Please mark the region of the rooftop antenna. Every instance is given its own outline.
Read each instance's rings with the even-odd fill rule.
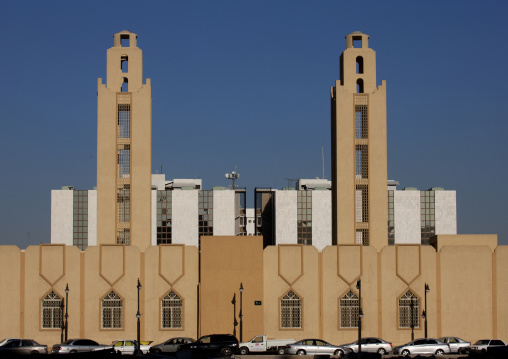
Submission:
[[[236,188],[235,181],[236,180],[240,177],[240,174],[236,172],[237,167],[235,163],[235,170],[230,173],[226,173],[225,176],[227,179],[231,179],[232,181],[232,183],[231,188],[234,190]]]

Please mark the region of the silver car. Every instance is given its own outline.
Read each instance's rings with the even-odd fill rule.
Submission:
[[[179,346],[183,344],[191,343],[195,342],[195,339],[187,337],[175,337],[177,338],[172,338],[160,344],[152,346],[150,349],[150,353],[176,352]]]
[[[362,352],[378,353],[382,355],[390,353],[393,351],[392,343],[387,342],[382,339],[374,337],[367,338],[361,338],[361,348]],[[343,346],[352,350],[356,353],[358,352],[358,341],[352,343],[343,345]]]
[[[428,338],[423,338],[412,341],[404,345],[394,348],[393,355],[401,355],[405,356],[410,355],[441,355],[450,353],[450,349],[449,345],[440,341],[436,339]]]
[[[53,345],[51,353],[56,354],[63,354],[83,352],[88,352],[108,349],[112,349],[110,346],[102,345],[92,340],[86,339],[71,339],[59,344]]]
[[[286,353],[291,354],[303,355],[307,355],[326,354],[339,356],[339,357],[352,352],[352,350],[343,346],[335,346],[323,340],[317,339],[305,339],[286,346]]]
[[[485,339],[483,340],[478,340],[477,342],[470,346],[470,351],[473,352],[486,352],[489,347],[495,347],[506,346],[505,342],[501,340],[497,340]]]
[[[452,354],[453,353],[457,353],[462,354],[467,352],[469,347],[471,343],[457,337],[442,337],[437,340],[449,344],[449,346]]]

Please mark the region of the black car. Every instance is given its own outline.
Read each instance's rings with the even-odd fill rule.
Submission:
[[[235,354],[239,353],[239,344],[238,340],[235,336],[228,334],[214,334],[210,335],[207,335],[200,338],[195,342],[182,345],[178,347],[178,351],[187,351],[200,352],[208,354],[219,354],[226,355]]]

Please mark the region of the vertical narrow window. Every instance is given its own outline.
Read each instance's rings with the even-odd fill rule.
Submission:
[[[118,178],[129,178],[130,176],[130,145],[126,144],[128,145],[119,145],[118,154]]]
[[[213,236],[213,191],[207,190],[199,190],[198,205],[198,210],[199,232],[199,236]]]
[[[77,246],[81,250],[85,250],[88,245],[88,191],[84,190],[74,190],[73,193],[73,245]]]
[[[101,310],[102,314],[102,329],[122,329],[123,325],[123,302],[121,298],[112,290],[102,301],[102,306]]]
[[[183,301],[173,290],[164,297],[161,303],[161,325],[162,329],[183,329]]]
[[[300,298],[290,289],[289,291],[283,298],[280,303],[281,327],[283,329],[287,329],[302,328],[302,302]]]
[[[172,244],[172,191],[161,190],[163,191],[157,191],[157,244]]]
[[[128,89],[128,78],[124,77],[123,76],[123,81],[121,87],[121,92],[126,92],[130,91]]]
[[[368,146],[366,145],[356,145],[356,158],[355,162],[356,174],[356,178],[362,178],[367,179],[368,177]]]
[[[128,73],[128,56],[126,55],[122,55],[121,58],[121,67],[122,73]]]
[[[235,235],[247,235],[247,230],[246,209],[246,192],[235,191]]]
[[[368,105],[364,104],[355,105],[355,139],[368,139]],[[366,102],[365,98],[362,102]]]
[[[41,302],[41,312],[42,316],[41,321],[41,325],[42,329],[52,329],[61,328],[63,324],[63,303],[61,298],[53,291],[49,292]]]
[[[368,190],[368,185],[356,185],[356,223],[363,222],[369,222],[369,213]]]
[[[312,191],[309,190],[297,191],[297,238],[298,244],[312,245]]]
[[[121,138],[130,138],[130,127],[131,113],[130,104],[118,104],[118,111],[117,115],[118,119],[118,137]]]
[[[356,73],[359,74],[363,74],[364,70],[363,65],[363,58],[362,56],[358,56],[356,59]]]
[[[368,246],[369,244],[369,230],[365,228],[361,229],[356,228],[356,244],[361,244],[365,246]]]
[[[431,190],[427,191],[420,191],[420,204],[421,226],[421,244],[428,245],[430,238],[435,235],[435,192]]]
[[[395,240],[394,211],[394,191],[389,189],[388,194],[388,245],[393,245],[395,244]]]
[[[361,79],[357,79],[357,93],[364,93],[364,83],[363,79],[359,78]]]
[[[340,325],[341,328],[358,328],[359,312],[359,297],[353,292],[350,289],[339,301]]]

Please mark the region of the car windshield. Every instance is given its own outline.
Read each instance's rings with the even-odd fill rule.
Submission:
[[[474,344],[477,345],[487,345],[489,344],[489,340],[479,340]]]
[[[66,341],[61,344],[69,344],[74,341],[74,339],[70,339]]]

